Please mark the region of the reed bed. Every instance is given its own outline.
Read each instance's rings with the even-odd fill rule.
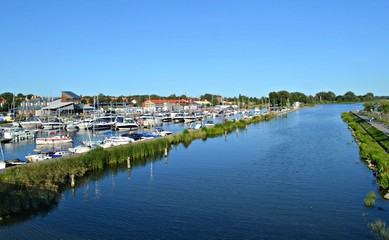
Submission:
[[[64,158],[40,162],[36,164],[28,164],[23,166],[7,169],[4,174],[0,174],[0,182],[14,185],[19,187],[58,190],[62,187],[68,186],[72,176],[79,178],[93,171],[100,170],[110,166],[123,165],[127,162],[129,156],[131,159],[131,165],[147,165],[147,159],[159,158],[163,156],[166,151],[170,150],[171,146],[182,144],[186,147],[194,140],[200,139],[205,140],[208,138],[217,137],[238,129],[246,128],[250,124],[270,120],[277,116],[273,114],[235,121],[227,121],[214,127],[191,131],[185,130],[181,133],[161,138],[132,143],[114,147],[108,149],[98,148],[94,149],[87,153]]]
[[[380,220],[377,220],[373,222],[368,224],[368,226],[371,232],[375,235],[376,239],[383,239],[388,240],[389,238],[389,230],[386,226],[386,224],[384,221]]]

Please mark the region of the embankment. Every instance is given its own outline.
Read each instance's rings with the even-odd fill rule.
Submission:
[[[355,138],[359,146],[360,150],[360,154],[362,158],[366,161],[369,167],[377,172],[377,176],[378,182],[380,186],[383,190],[389,190],[389,153],[388,155],[389,147],[389,140],[387,136],[376,128],[364,120],[359,117],[355,114],[351,112],[347,112],[342,114],[342,119],[347,123]]]

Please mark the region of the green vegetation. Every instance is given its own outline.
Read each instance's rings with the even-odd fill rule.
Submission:
[[[386,224],[384,221],[380,220],[375,220],[377,221],[368,224],[368,226],[371,232],[375,235],[376,239],[385,239],[383,240],[389,239],[389,230],[386,226]]]
[[[370,207],[374,206],[375,204],[375,198],[376,200],[375,192],[371,191],[367,196],[364,201],[365,206]]]
[[[360,143],[359,145],[360,149],[360,154],[362,158],[369,161],[373,164],[377,166],[378,172],[378,182],[382,189],[389,190],[389,156],[388,152],[389,148],[389,140],[387,136],[380,131],[363,120],[353,113],[349,112],[342,114],[343,120],[347,122],[349,126],[353,131],[356,138]]]
[[[133,166],[138,164],[145,165],[148,158],[159,158],[163,156],[165,149],[169,150],[172,144],[177,145],[181,143],[186,147],[195,139],[206,139],[209,137],[216,137],[224,134],[229,133],[238,128],[244,128],[249,124],[272,119],[277,115],[272,114],[263,116],[259,116],[249,119],[234,121],[228,121],[222,124],[218,124],[212,128],[204,128],[201,130],[190,131],[186,130],[179,134],[171,135],[167,137],[151,140],[138,142],[106,149],[98,148],[82,155],[74,156],[66,158],[43,161],[36,164],[28,164],[23,166],[7,169],[4,174],[0,174],[0,182],[4,184],[9,184],[20,187],[57,190],[69,184],[72,175],[79,178],[95,170],[101,170],[107,167],[114,166],[123,165],[127,162],[127,158],[131,157],[131,165]]]

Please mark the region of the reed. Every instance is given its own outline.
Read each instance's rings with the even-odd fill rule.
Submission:
[[[191,131],[185,130],[181,133],[161,138],[132,143],[106,149],[98,148],[92,150],[84,154],[60,159],[55,159],[8,169],[2,174],[0,174],[0,182],[26,188],[33,188],[57,190],[69,185],[72,174],[77,178],[80,178],[91,172],[101,170],[107,167],[124,165],[130,156],[133,166],[147,164],[147,159],[155,159],[163,156],[166,148],[170,150],[171,146],[181,144],[186,147],[190,145],[192,141],[199,139],[206,140],[204,139],[220,136],[233,131],[238,128],[241,129],[246,127],[250,124],[273,119],[277,115],[269,114],[269,115],[236,121],[227,121],[222,124],[218,124],[214,127]]]
[[[385,240],[389,239],[389,230],[386,226],[386,224],[384,221],[380,220],[377,220],[373,222],[368,224],[368,226],[371,232],[375,235],[376,239],[385,239]]]
[[[364,201],[365,206],[367,207],[371,207],[375,205],[375,201],[376,197],[375,192],[371,191],[372,192],[369,192]]]

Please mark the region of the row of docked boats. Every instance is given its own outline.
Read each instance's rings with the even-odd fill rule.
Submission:
[[[56,118],[49,121],[41,121],[38,117],[24,121],[15,122],[14,124],[17,124],[24,129],[43,129],[48,130],[63,129],[70,130],[70,131],[79,129],[83,130],[87,129],[100,130],[108,130],[113,129],[117,130],[126,129],[134,129],[139,127],[136,121],[132,118],[124,116],[105,115],[93,118],[79,119],[62,119]]]
[[[182,112],[178,113],[160,113],[136,115],[106,115],[94,116],[88,119],[74,118],[57,118],[50,121],[42,121],[38,118],[30,119],[25,121],[13,122],[12,127],[13,137],[5,137],[3,133],[7,132],[4,125],[0,131],[0,140],[5,139],[12,142],[17,142],[17,139],[35,139],[36,147],[46,149],[61,146],[55,150],[40,150],[32,154],[24,155],[28,162],[34,162],[61,157],[77,153],[82,153],[87,152],[96,147],[106,148],[168,135],[173,133],[168,131],[164,131],[161,127],[163,123],[186,123],[194,125],[193,129],[199,129],[205,126],[212,126],[209,120],[203,121],[209,116],[205,113],[186,113]],[[98,135],[101,133],[88,130],[139,130],[141,128],[149,128],[145,132],[127,133],[121,134],[115,131],[115,136],[106,137],[103,139],[93,140],[84,138],[83,144],[77,146],[73,143],[72,130],[86,130],[85,135],[92,131]],[[53,137],[51,132],[56,133]],[[22,159],[20,162],[25,163]]]
[[[137,141],[141,141],[149,139],[156,138],[173,134],[173,132],[164,130],[162,128],[158,128],[151,132],[130,132],[117,136],[106,137],[102,140],[91,140],[91,139],[83,141],[83,144],[74,147],[70,147],[66,150],[48,151],[41,151],[37,150],[37,153],[24,156],[28,162],[36,162],[54,158],[59,158],[64,156],[68,156],[76,153],[78,154],[87,152],[94,148],[99,147],[106,148],[132,143]],[[59,146],[66,141],[63,140],[66,138],[62,138],[52,137],[58,139],[58,142],[54,143],[57,146]]]

